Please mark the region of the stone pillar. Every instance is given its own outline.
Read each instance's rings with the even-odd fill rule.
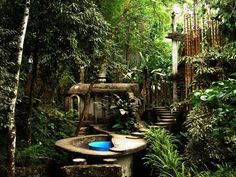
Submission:
[[[80,76],[79,80],[80,78],[80,83],[84,83],[85,81],[85,68],[86,67],[82,66],[80,67],[79,78]]]
[[[122,168],[122,177],[133,177],[133,155],[131,154],[129,155],[123,156],[119,158],[118,159],[117,164],[119,164]]]
[[[178,64],[178,41],[173,39],[172,40],[172,74],[174,79],[173,80],[173,102],[176,102],[178,100],[177,93],[177,83],[176,79]],[[174,12],[172,12],[172,33],[175,33],[176,31],[176,13]]]

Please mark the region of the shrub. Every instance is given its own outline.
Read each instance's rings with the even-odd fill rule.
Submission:
[[[149,165],[151,167],[152,171],[153,172],[159,176],[168,177],[166,176],[185,177],[191,175],[187,173],[186,174],[185,166],[180,155],[178,154],[176,146],[174,143],[175,141],[174,137],[168,133],[165,129],[151,129],[145,134],[145,139],[149,142],[150,146],[149,146],[147,154],[144,158],[145,162],[145,165]]]
[[[188,141],[186,153],[188,157],[192,162],[197,163],[209,163],[213,161],[216,162],[227,162],[233,160],[236,156],[236,101],[236,80],[232,79],[222,81],[214,82],[210,88],[203,91],[196,91],[192,98],[193,108],[188,115],[186,123],[187,133],[189,141]]]
[[[149,147],[146,155],[144,158],[145,164],[151,167],[153,173],[158,176],[163,177],[213,177],[211,176],[218,177],[232,177],[236,176],[236,171],[234,166],[229,163],[213,164],[212,169],[208,169],[206,165],[203,164],[204,168],[203,170],[194,164],[187,166],[183,159],[180,155],[176,149],[177,148],[175,144],[177,141],[167,130],[163,129],[151,129],[146,133],[145,137],[149,144]],[[201,147],[194,147],[201,152]]]
[[[123,133],[128,133],[137,129],[137,126],[135,120],[135,112],[138,108],[137,109],[138,105],[134,104],[129,98],[121,98],[123,97],[116,94],[114,94],[108,99],[111,99],[109,103],[109,110],[111,113],[114,118],[115,116],[114,123],[112,126],[112,128]]]
[[[56,159],[58,162],[63,163],[66,161],[67,155],[60,150],[55,148],[55,143],[57,140],[69,137],[74,133],[75,126],[72,125],[74,113],[72,112],[62,112],[55,108],[47,108],[47,110],[40,111],[36,109],[33,109],[33,124],[32,128],[33,132],[32,141],[32,145],[26,149],[24,146],[24,141],[20,141],[17,150],[17,160],[18,164],[23,165],[29,161],[33,163],[37,163],[43,159]]]

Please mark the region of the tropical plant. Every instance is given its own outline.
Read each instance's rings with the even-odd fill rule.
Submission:
[[[158,57],[166,59],[168,57],[164,57],[169,53],[165,52],[171,48],[164,39],[167,31],[170,29],[170,15],[172,8],[170,8],[172,1],[151,1],[147,0],[129,1],[125,0],[121,2],[116,2],[119,13],[115,13],[118,15],[113,22],[113,39],[117,45],[117,49],[122,52],[121,55],[123,55],[123,63],[127,64],[131,68],[135,66],[140,60],[139,52],[141,52],[144,56],[149,55],[150,58],[156,58],[158,61]],[[104,3],[108,5],[108,4],[112,3],[105,0]],[[106,13],[110,13],[106,11]]]
[[[136,106],[139,106],[137,105],[135,106],[131,101],[116,94],[114,94],[108,99],[111,100],[109,110],[114,118],[114,122],[112,126],[112,128],[118,131],[125,133],[136,130],[137,128],[137,126],[135,120],[135,116]]]
[[[214,18],[219,19],[223,22],[223,34],[229,38],[231,40],[235,41],[236,39],[236,25],[235,27],[236,19],[236,14],[234,13],[236,8],[236,4],[234,0],[225,0],[223,1],[219,0],[216,0],[212,1],[207,2],[210,4],[212,8],[217,9],[216,17]]]
[[[190,173],[185,169],[185,165],[182,158],[179,154],[177,150],[177,148],[175,144],[176,140],[167,130],[163,129],[150,129],[145,135],[145,139],[149,142],[149,146],[147,154],[144,158],[145,162],[145,166],[146,165],[150,166],[154,173],[159,176],[166,177],[183,177],[190,176]]]
[[[227,163],[213,163],[210,170],[205,164],[201,164],[201,166],[197,166],[196,164],[185,162],[185,157],[181,156],[177,150],[176,142],[178,142],[174,136],[170,134],[167,130],[163,129],[150,129],[145,135],[145,139],[148,141],[149,145],[148,151],[144,158],[146,166],[147,164],[157,176],[166,177],[206,177],[216,176],[217,177],[231,177],[235,176],[236,172],[233,164]],[[194,146],[200,154],[199,150],[204,147],[197,144],[200,146]]]
[[[5,127],[5,129],[7,124],[5,116],[6,117],[10,102],[11,94],[12,87],[13,75],[15,64],[9,60],[12,54],[10,53],[16,49],[16,44],[13,36],[16,34],[16,31],[5,29],[4,29],[0,27],[0,58],[2,62],[0,64],[0,130]]]
[[[29,148],[25,148],[25,140],[18,141],[17,156],[16,155],[18,166],[19,164],[23,165],[25,161],[34,162],[35,160],[35,163],[42,158],[47,159],[57,159],[57,163],[62,163],[67,160],[67,156],[65,153],[62,157],[61,153],[63,153],[55,148],[55,142],[60,139],[66,138],[72,136],[76,127],[74,117],[76,113],[72,111],[66,112],[61,111],[57,108],[50,107],[52,108],[45,110],[41,110],[33,109],[33,118],[32,127],[33,131],[32,138],[32,144]],[[18,133],[21,134],[20,130]]]
[[[50,1],[41,2],[37,1],[32,4],[32,19],[27,37],[27,46],[29,46],[29,50],[35,50],[30,47],[31,43],[37,44],[39,49],[38,51],[39,59],[39,77],[49,84],[55,86],[58,82],[58,78],[60,78],[60,74],[67,70],[72,73],[77,72],[79,65],[88,66],[90,65],[91,61],[98,62],[106,53],[105,51],[106,39],[109,33],[109,25],[98,11],[96,6],[92,1],[82,0],[84,1],[73,0],[69,1]],[[53,73],[52,78],[48,78],[49,72]],[[55,38],[60,39],[55,41]],[[53,79],[56,82],[52,82]],[[45,24],[47,25],[45,29]]]
[[[201,172],[195,175],[197,177],[213,177],[211,176],[218,177],[234,177],[236,174],[235,168],[229,164],[219,164],[215,166],[217,170],[213,171],[207,170]]]
[[[209,163],[212,161],[224,162],[232,161],[236,156],[235,150],[236,146],[236,136],[235,132],[236,128],[236,92],[235,94],[236,86],[236,79],[226,79],[228,80],[214,82],[211,87],[203,91],[198,91],[194,92],[192,99],[193,108],[188,115],[186,123],[187,132],[189,140],[187,146],[187,154],[189,158],[195,163]],[[195,148],[200,147],[202,148]]]
[[[122,20],[121,18],[126,12],[128,10],[126,6],[129,2],[131,0],[101,0],[97,1],[94,1],[97,5],[104,17],[106,21],[108,21],[111,25],[115,25],[121,21]]]
[[[186,63],[188,63],[192,64],[193,68],[194,76],[194,83],[195,83],[202,88],[206,88],[210,86],[213,81],[221,80],[225,78],[228,78],[236,69],[236,53],[235,55],[236,42],[232,42],[224,45],[206,49],[206,50],[196,56],[190,57],[189,56],[182,58]]]

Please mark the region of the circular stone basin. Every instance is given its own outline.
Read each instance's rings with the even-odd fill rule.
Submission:
[[[108,151],[113,145],[111,141],[93,141],[95,142],[88,143],[89,149],[99,151]]]
[[[55,145],[65,150],[72,152],[90,156],[106,158],[109,157],[117,157],[121,156],[135,153],[142,150],[147,147],[147,143],[144,139],[140,138],[139,139],[133,138],[131,138],[131,136],[115,134],[108,135],[106,134],[97,134],[95,135],[88,135],[75,137],[67,138],[59,140],[55,143]],[[113,146],[106,151],[99,151],[92,149],[89,148],[89,143],[95,142],[96,141],[111,141]]]

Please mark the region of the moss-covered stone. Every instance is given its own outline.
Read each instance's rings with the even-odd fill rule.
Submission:
[[[19,177],[49,177],[46,169],[47,169],[45,165],[41,165],[41,166],[23,167],[17,167],[16,170],[16,176]]]
[[[119,165],[110,164],[108,165],[104,164],[102,165],[80,165],[68,166],[62,167],[65,177],[122,177],[122,173],[121,166]]]

